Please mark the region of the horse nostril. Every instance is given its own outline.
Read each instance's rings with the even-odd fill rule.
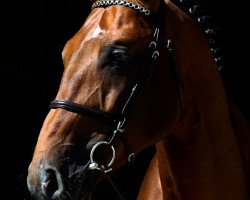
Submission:
[[[48,197],[54,197],[58,196],[62,193],[63,189],[63,187],[61,179],[57,171],[56,171],[52,169],[47,169],[49,170],[46,170],[44,175],[42,179],[42,190],[45,196]]]

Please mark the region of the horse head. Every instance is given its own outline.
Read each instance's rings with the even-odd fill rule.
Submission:
[[[65,67],[58,92],[54,101],[50,103],[51,108],[43,124],[29,169],[28,180],[27,179],[29,189],[34,196],[39,199],[89,199],[94,188],[105,172],[117,169],[126,163],[132,160],[137,153],[161,140],[163,136],[174,129],[181,115],[182,102],[179,87],[180,85],[167,43],[168,36],[166,32],[166,10],[162,9],[165,2],[158,0],[131,0],[127,1],[113,0],[93,1],[91,12],[82,27],[66,44],[62,53],[63,62]]]

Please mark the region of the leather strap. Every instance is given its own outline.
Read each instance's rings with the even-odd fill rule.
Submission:
[[[97,117],[101,119],[107,123],[114,125],[115,120],[110,116],[105,113],[93,108],[87,107],[84,106],[70,101],[64,100],[53,100],[50,104],[50,108],[53,109],[61,108],[62,109],[68,110],[68,111],[76,113],[80,115],[87,115],[85,114],[91,115]]]

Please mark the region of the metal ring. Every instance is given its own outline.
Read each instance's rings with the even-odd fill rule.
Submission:
[[[143,13],[145,9],[142,7],[141,8],[140,6],[139,11]]]
[[[132,8],[134,4],[131,2],[129,2],[128,5],[128,7]]]
[[[137,4],[135,4],[134,7],[137,11],[138,10],[140,6]]]
[[[131,153],[128,158],[128,160],[129,162],[133,162],[135,158],[135,153]]]
[[[144,13],[146,14],[144,15],[150,15],[150,11],[146,9]]]
[[[109,145],[107,141],[99,141],[101,142],[97,142],[92,148],[90,154],[90,165],[97,163],[95,164],[97,164],[95,168],[95,169],[99,170],[103,171],[101,170],[106,170],[111,167],[111,166],[113,163],[115,159],[115,151],[114,147]],[[110,161],[107,165],[105,165],[106,168],[105,169],[98,167],[98,163],[94,161],[93,157],[94,155],[94,153],[97,147],[101,145],[104,145],[102,144],[109,146],[111,148],[112,152],[112,157]]]

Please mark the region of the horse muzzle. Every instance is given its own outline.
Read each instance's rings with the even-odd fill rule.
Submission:
[[[29,173],[27,181],[27,183],[29,190],[34,197],[38,199],[56,199],[60,197],[64,190],[64,186],[62,178],[62,176],[57,169],[49,168],[44,168],[39,170],[37,174],[33,175],[37,177],[31,177],[33,176]]]
[[[42,164],[36,165],[31,162],[27,179],[27,185],[32,197],[38,200],[65,200],[69,199],[74,200],[79,200],[79,198],[86,200],[90,199],[90,198],[95,186],[95,179],[93,175],[95,173],[92,171],[88,171],[88,164],[85,166],[68,165],[60,168],[56,167],[52,167],[48,165]],[[91,180],[91,184],[88,180]]]

